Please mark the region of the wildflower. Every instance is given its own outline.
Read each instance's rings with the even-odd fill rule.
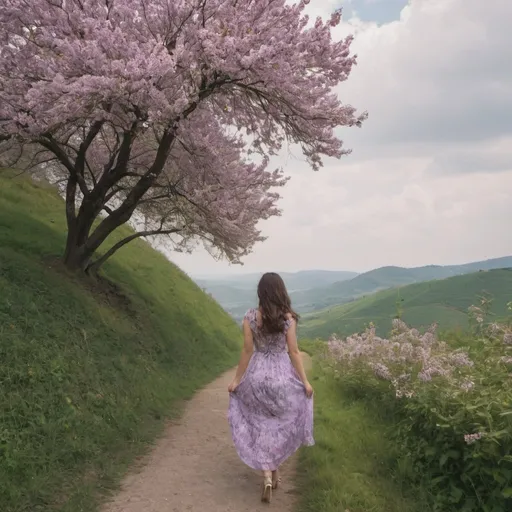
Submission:
[[[495,323],[490,324],[489,327],[489,333],[492,335],[498,335],[501,331],[502,333],[503,329],[499,324],[494,322]]]
[[[392,325],[393,329],[401,333],[408,331],[408,326],[402,320],[398,318],[394,318],[392,322]]]
[[[427,333],[434,335],[436,335],[435,334],[437,330],[438,325],[437,323],[434,323],[427,329]]]
[[[512,332],[508,332],[503,335],[503,343],[507,345],[512,345]]]
[[[418,377],[421,381],[426,382],[433,380],[431,374],[425,371],[422,371],[418,373]]]
[[[434,343],[435,339],[435,335],[434,334],[430,332],[426,332],[421,338],[422,343],[426,345],[430,345]]]
[[[385,365],[381,363],[371,363],[370,365],[374,371],[375,375],[380,378],[386,380],[391,380],[392,378],[391,374],[388,367]]]
[[[449,362],[455,366],[473,366],[473,362],[469,357],[467,353],[461,351],[457,351],[449,356]]]
[[[474,443],[478,440],[479,440],[483,437],[483,433],[479,432],[477,433],[464,435],[464,440],[466,443],[466,444],[470,445]]]
[[[470,380],[466,380],[462,382],[461,386],[460,386],[462,390],[467,392],[474,388],[474,382]]]

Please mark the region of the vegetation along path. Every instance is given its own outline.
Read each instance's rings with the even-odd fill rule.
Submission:
[[[260,474],[246,467],[239,459],[232,444],[226,414],[229,397],[227,388],[233,377],[234,369],[216,380],[196,395],[189,403],[180,421],[170,426],[140,470],[129,475],[123,483],[121,492],[104,508],[105,512],[200,512],[207,507],[210,512],[251,512],[269,507],[259,501],[261,480]],[[293,511],[295,505],[293,481],[296,460],[294,456],[283,468],[281,487],[273,495],[272,506],[281,512]],[[303,354],[306,368],[310,366],[309,356]]]

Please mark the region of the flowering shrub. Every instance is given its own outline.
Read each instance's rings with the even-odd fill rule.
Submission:
[[[423,333],[409,327],[397,318],[393,323],[393,330],[388,340],[377,336],[373,326],[358,334],[342,339],[332,336],[328,344],[328,358],[335,372],[342,380],[358,386],[363,393],[377,390],[379,394],[376,405],[395,410],[396,423],[391,434],[399,444],[403,459],[399,465],[406,475],[429,487],[434,510],[443,511],[488,512],[512,510],[512,329],[497,323],[486,324],[486,298],[477,306],[472,306],[468,312],[474,324],[473,334],[468,334],[466,349],[454,349],[438,338],[435,324]]]

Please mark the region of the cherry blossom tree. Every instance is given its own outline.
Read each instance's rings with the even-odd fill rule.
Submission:
[[[348,152],[334,132],[338,126],[360,126],[366,116],[340,101],[333,89],[348,77],[356,58],[350,54],[351,38],[334,42],[330,32],[340,21],[340,10],[325,22],[318,18],[312,25],[304,11],[307,0],[290,6],[283,0],[2,0],[0,11],[0,144],[11,154],[23,154],[26,168],[48,169],[65,181],[66,214],[68,233],[64,262],[71,269],[86,271],[100,266],[115,250],[136,237],[169,234],[178,245],[200,238],[218,255],[238,263],[262,237],[256,223],[279,213],[277,188],[288,181],[280,170],[268,171],[269,159],[287,143],[298,145],[314,171],[322,166],[322,156],[339,158]],[[99,248],[114,231],[135,216],[145,219],[143,228],[105,252]]]

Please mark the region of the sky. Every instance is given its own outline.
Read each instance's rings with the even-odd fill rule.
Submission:
[[[169,254],[172,260],[190,275],[232,274],[249,272],[321,269],[364,271],[386,265],[413,266],[463,263],[512,254],[512,31],[509,26],[512,15],[512,0],[344,0],[311,0],[308,7],[310,15],[326,17],[337,7],[344,7],[343,23],[334,30],[336,39],[352,33],[355,37],[352,49],[358,56],[358,64],[348,80],[339,86],[338,93],[342,101],[370,114],[362,128],[340,128],[339,135],[353,152],[340,160],[326,159],[324,168],[316,173],[308,168],[301,155],[284,151],[275,162],[292,178],[283,190],[280,205],[283,215],[261,223],[261,229],[267,240],[257,245],[241,267],[215,260],[200,247],[191,254]]]

